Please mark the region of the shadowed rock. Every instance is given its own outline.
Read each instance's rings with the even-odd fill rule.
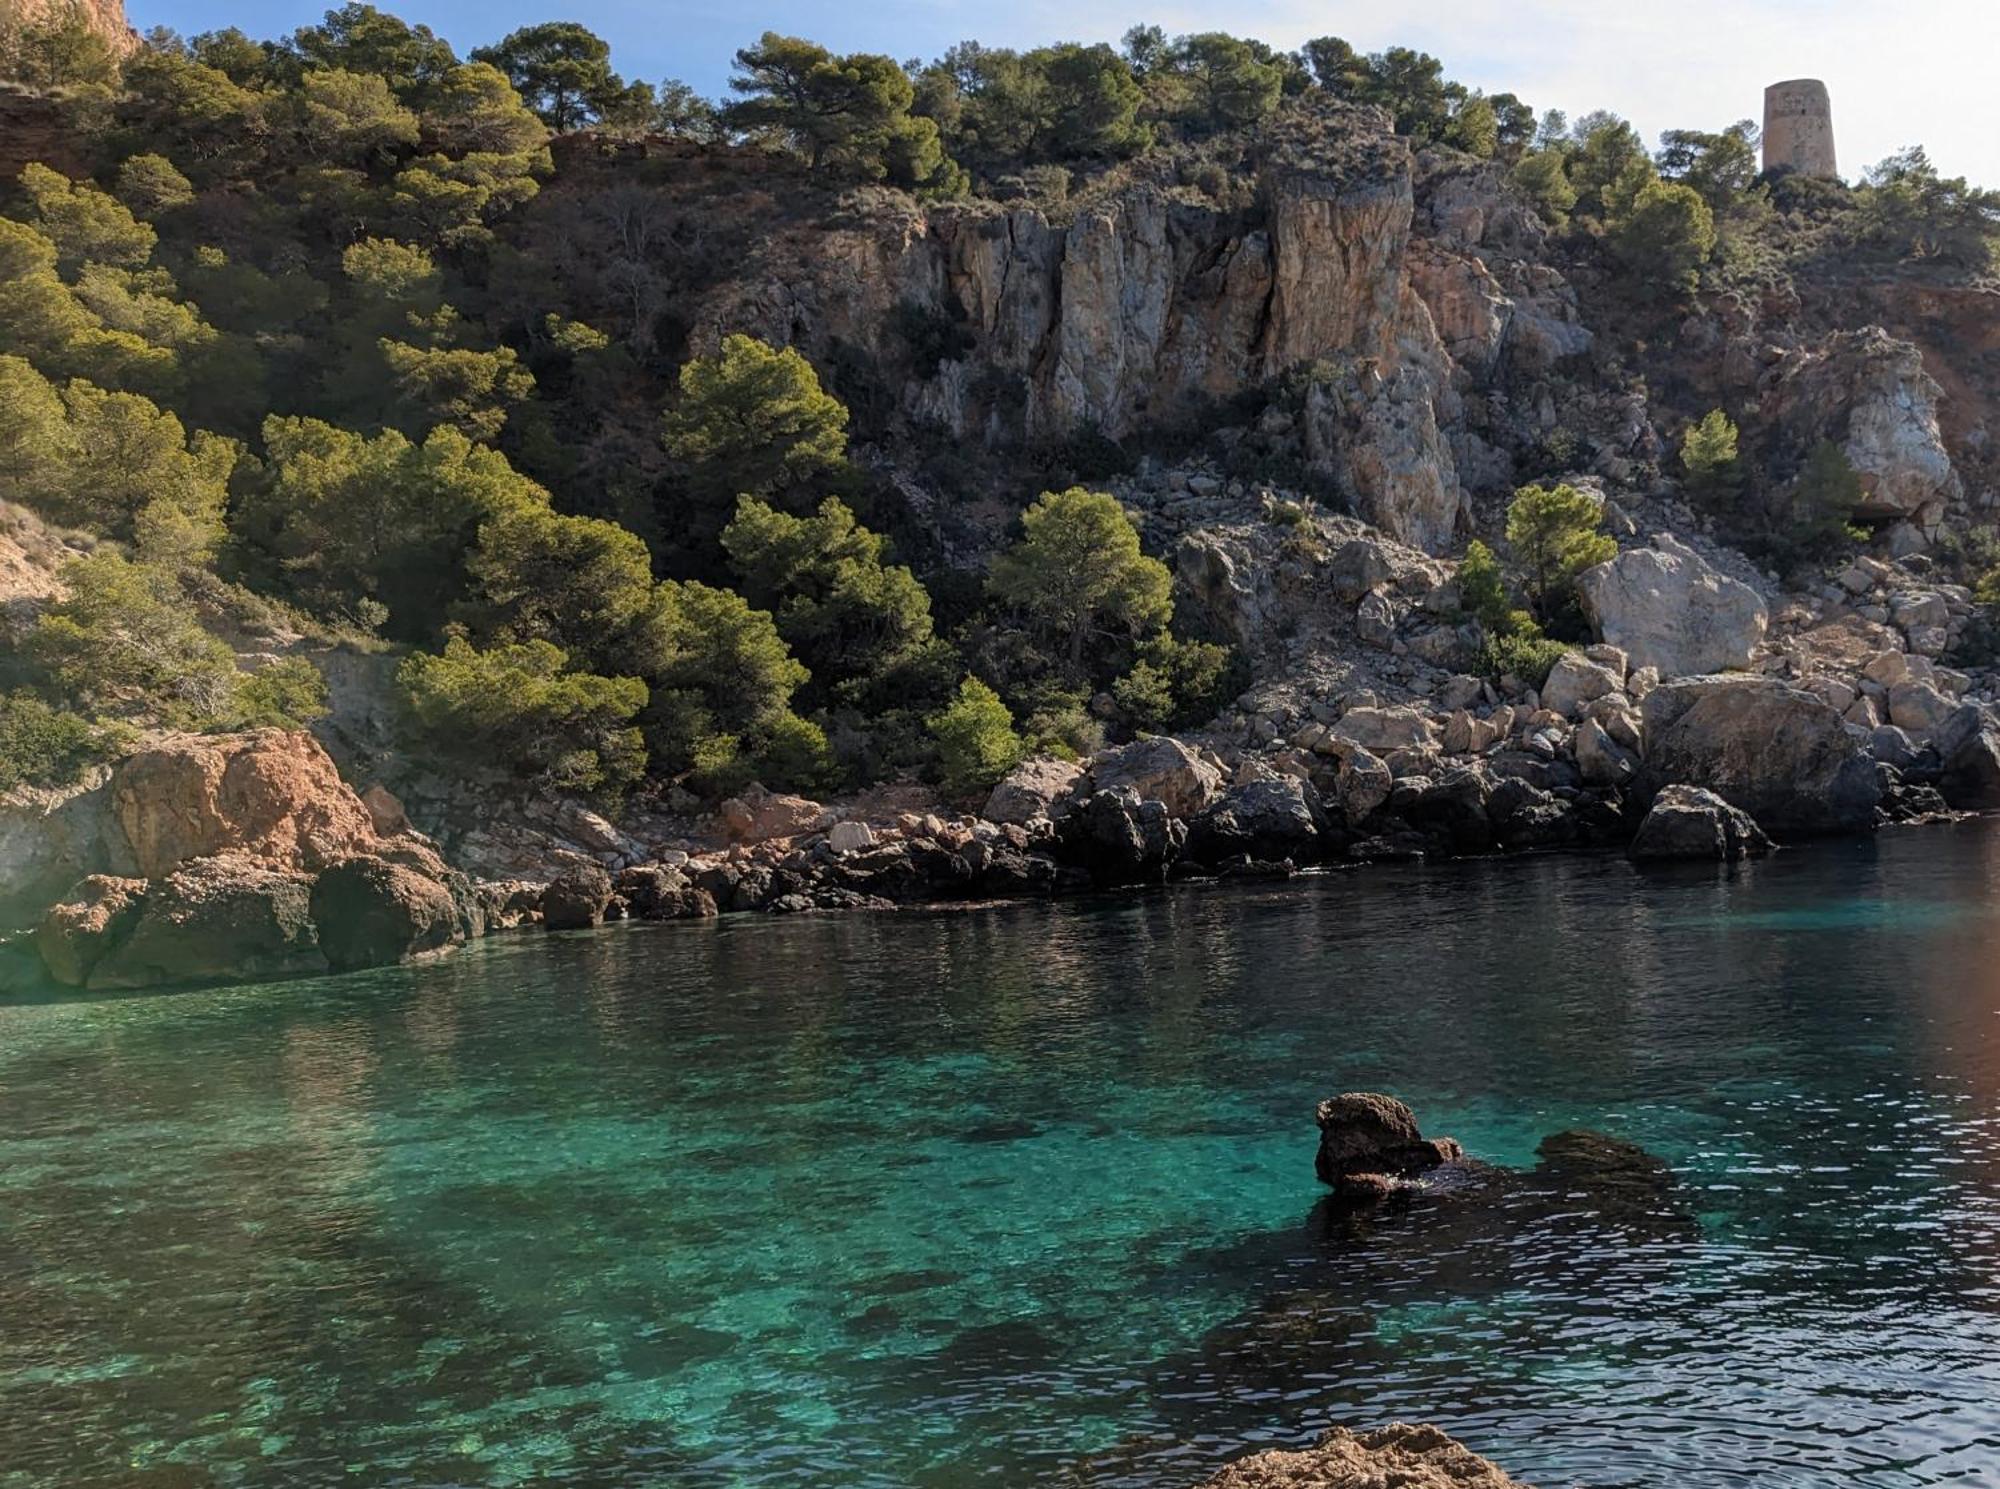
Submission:
[[[1321,1181],[1333,1187],[1337,1195],[1364,1199],[1384,1195],[1444,1165],[1464,1159],[1463,1149],[1453,1138],[1423,1139],[1413,1113],[1402,1101],[1377,1093],[1346,1093],[1320,1102],[1315,1112],[1321,1135],[1315,1167]]]

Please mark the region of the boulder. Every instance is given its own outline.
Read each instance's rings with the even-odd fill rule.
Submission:
[[[1941,744],[1942,768],[1936,788],[1950,806],[1963,810],[1992,810],[2000,807],[2000,733],[1988,722],[1977,727],[1959,730],[1947,749]]]
[[[992,822],[1024,824],[1049,815],[1056,804],[1066,798],[1084,774],[1084,767],[1074,762],[1045,757],[1034,757],[1017,763],[992,789],[981,815]]]
[[[771,792],[754,783],[739,796],[724,800],[717,810],[724,832],[734,841],[752,843],[813,833],[826,824],[827,811],[818,803],[799,796]]]
[[[1405,705],[1383,707],[1365,706],[1348,709],[1330,731],[1333,738],[1369,751],[1385,753],[1399,749],[1431,749],[1439,744],[1439,732],[1429,716],[1419,709]]]
[[[1956,701],[1946,696],[1928,681],[1907,680],[1891,686],[1888,695],[1888,717],[1891,724],[1912,734],[1926,735],[1946,721],[1958,708]]]
[[[552,881],[543,892],[541,903],[542,920],[546,929],[556,931],[594,928],[603,923],[612,895],[612,882],[608,873],[598,866],[585,864],[571,868]]]
[[[718,914],[716,899],[708,890],[698,887],[680,869],[662,864],[650,864],[628,868],[615,877],[613,889],[624,899],[633,918],[646,921],[709,917]]]
[[[1773,678],[1712,676],[1662,683],[1643,703],[1644,756],[1637,789],[1646,803],[1668,784],[1686,784],[1710,790],[1751,815],[1767,832],[1783,836],[1871,830],[1881,789],[1865,745],[1821,697]]]
[[[1198,1489],[1527,1489],[1497,1465],[1471,1451],[1435,1427],[1398,1424],[1359,1434],[1339,1427],[1324,1435],[1313,1448],[1300,1451],[1267,1450],[1235,1461],[1204,1482]]]
[[[50,909],[35,934],[35,946],[52,978],[65,986],[83,987],[101,956],[128,933],[146,895],[146,881],[107,875],[91,875],[76,886],[69,900]]]
[[[268,729],[233,735],[171,738],[131,755],[118,766],[110,785],[112,810],[139,877],[161,878],[189,860],[227,853],[262,860],[286,869],[312,874],[347,857],[378,850],[380,835],[368,808],[340,778],[333,761],[309,732]]]
[[[309,904],[322,952],[332,970],[341,971],[393,964],[442,952],[465,942],[470,931],[460,899],[449,884],[408,867],[372,857],[354,857],[327,868],[314,881]]]
[[[1623,669],[1592,660],[1579,652],[1564,652],[1551,669],[1539,695],[1543,707],[1569,718],[1577,717],[1584,706],[1600,698],[1623,692]]]
[[[313,876],[275,868],[242,854],[197,859],[148,884],[135,913],[112,917],[86,981],[91,989],[136,989],[191,982],[272,979],[325,971],[328,965],[320,947],[310,905]]]
[[[1387,763],[1365,748],[1357,746],[1348,749],[1342,757],[1334,792],[1343,818],[1349,826],[1358,825],[1388,801],[1394,786],[1394,777]]]
[[[1708,673],[1747,666],[1767,627],[1766,607],[1754,588],[1723,574],[1669,533],[1655,534],[1652,549],[1633,549],[1584,572],[1578,579],[1585,612],[1602,640],[1625,651],[1633,668],[1656,668],[1663,678]]]
[[[1171,817],[1190,818],[1204,809],[1220,794],[1223,786],[1222,772],[1180,741],[1168,736],[1151,736],[1100,754],[1089,763],[1090,789],[1096,794],[1130,789],[1142,800],[1160,801]]]
[[[1712,792],[1687,785],[1670,785],[1657,793],[1628,851],[1636,861],[1693,860],[1729,862],[1770,852],[1771,843],[1751,817]]]
[[[1200,863],[1215,864],[1240,856],[1259,861],[1313,862],[1322,856],[1326,819],[1311,785],[1294,776],[1283,775],[1234,786],[1188,825],[1187,855]]]
[[[875,846],[876,838],[872,828],[863,821],[843,820],[835,823],[827,830],[827,846],[837,854],[863,852]]]
[[[1088,871],[1095,882],[1110,885],[1162,880],[1186,839],[1186,825],[1170,816],[1165,803],[1155,798],[1142,798],[1131,785],[1097,791],[1062,820],[1058,840],[1066,860]]]
[[[1584,719],[1573,736],[1573,748],[1579,772],[1585,784],[1604,787],[1623,787],[1636,778],[1639,772],[1639,761],[1634,752],[1618,742],[1594,719]]]
[[[1423,1139],[1411,1108],[1397,1099],[1377,1093],[1347,1093],[1321,1101],[1314,1112],[1321,1136],[1314,1166],[1318,1178],[1340,1193],[1372,1197],[1465,1156],[1455,1139]]]

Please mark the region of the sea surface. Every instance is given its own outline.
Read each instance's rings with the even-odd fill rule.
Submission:
[[[1246,1446],[1305,1443],[1330,1424],[1436,1421],[1542,1489],[1891,1489],[2000,1480],[2000,826],[1968,823],[1801,849],[1744,869],[1639,870],[1616,858],[1556,858],[1349,870],[1266,886],[1198,887],[976,911],[770,918],[499,937],[439,965],[280,985],[102,999],[52,994],[0,1006],[0,1486],[795,1486],[804,1489],[1190,1485]],[[1349,1088],[1394,1092],[1485,1161],[1525,1169],[1544,1135],[1579,1126],[1638,1141],[1673,1169],[1665,1200],[1557,1192],[1333,1215],[1313,1177],[1315,1100]]]

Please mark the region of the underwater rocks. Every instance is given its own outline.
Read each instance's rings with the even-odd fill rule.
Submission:
[[[1319,1102],[1315,1115],[1321,1133],[1315,1167],[1318,1178],[1344,1197],[1371,1198],[1386,1194],[1431,1171],[1464,1158],[1463,1147],[1451,1138],[1424,1139],[1410,1107],[1390,1096],[1366,1092],[1344,1094]]]
[[[1396,1424],[1363,1434],[1336,1427],[1313,1447],[1302,1451],[1266,1451],[1231,1463],[1198,1489],[1528,1489],[1497,1465],[1471,1451],[1434,1426]]]

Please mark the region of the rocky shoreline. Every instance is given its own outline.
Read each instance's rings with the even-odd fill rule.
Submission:
[[[923,788],[885,789],[837,806],[754,788],[646,844],[572,803],[569,814],[598,826],[595,848],[558,847],[531,876],[486,875],[412,827],[401,803],[379,784],[357,794],[310,734],[278,731],[160,740],[36,819],[35,841],[62,847],[55,860],[13,865],[16,903],[25,880],[44,886],[27,916],[47,974],[66,985],[105,990],[345,971],[438,955],[490,931],[540,923],[553,930],[741,912],[794,913],[1013,900],[1194,879],[1281,879],[1319,865],[1567,850],[1626,850],[1637,860],[1736,860],[1810,838],[2000,806],[2000,726],[1990,705],[1964,696],[1967,681],[1918,654],[1889,650],[1867,657],[1843,712],[1839,680],[1736,672],[1662,680],[1603,643],[1563,656],[1542,686],[1506,700],[1480,678],[1457,675],[1429,701],[1389,703],[1360,690],[1286,736],[1253,748],[1151,735],[1079,762],[1032,758],[1009,771],[975,812],[943,813]],[[1880,696],[1896,716],[1929,720],[1922,730],[1856,721],[1854,710]]]

